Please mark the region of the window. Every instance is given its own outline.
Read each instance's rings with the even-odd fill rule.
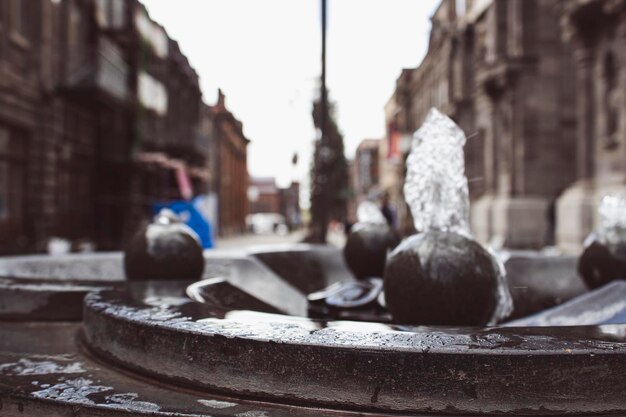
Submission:
[[[23,178],[24,164],[23,158],[24,148],[24,142],[21,137],[14,132],[0,126],[0,222],[22,217],[22,209]]]
[[[73,49],[81,46],[82,36],[82,20],[81,11],[75,3],[71,3],[69,11],[69,21],[67,29],[68,31],[68,46]]]
[[[618,126],[618,119],[619,99],[617,96],[617,70],[614,54],[610,52],[606,54],[604,62],[604,71],[605,94],[604,98],[605,102],[606,120],[606,132],[607,136],[612,136],[617,132]]]
[[[124,27],[126,14],[126,5],[125,0],[97,0],[96,5],[96,18],[100,27],[111,29],[120,29]]]
[[[88,67],[90,56],[90,49],[88,43],[89,32],[88,21],[86,18],[87,13],[82,3],[72,2],[69,4],[67,28],[67,41],[68,53],[66,66],[68,77],[77,79],[81,79]]]
[[[0,128],[0,220],[3,220],[7,218],[9,213],[8,206],[8,156],[8,147],[9,138],[7,130]]]
[[[125,0],[114,0],[111,2],[110,19],[112,27],[117,28],[123,28],[125,21]]]
[[[466,13],[466,0],[456,0],[455,3],[455,5],[457,17],[463,17]]]
[[[12,0],[11,5],[11,24],[14,32],[24,37],[27,37],[27,17],[28,15],[27,10],[27,6],[28,0]]]

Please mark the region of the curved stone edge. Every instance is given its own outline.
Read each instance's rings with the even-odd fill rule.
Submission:
[[[428,338],[428,333],[413,333],[415,341],[425,339],[423,344],[393,346],[396,331],[372,344],[372,334],[363,334],[361,343],[358,336],[345,335],[351,342],[332,342],[342,334],[330,332],[320,339],[321,330],[313,330],[310,337],[284,329],[265,338],[243,334],[237,337],[223,327],[206,326],[202,323],[185,321],[183,317],[162,315],[151,320],[141,308],[134,311],[107,303],[107,293],[91,293],[86,297],[84,318],[86,342],[92,351],[129,369],[175,383],[234,395],[281,402],[368,411],[431,413],[508,414],[602,414],[626,411],[625,345],[621,342],[578,340],[575,336],[550,339],[549,332],[536,337],[547,339],[534,350],[526,350],[509,345],[513,339],[508,329],[498,344],[457,345],[476,336],[470,333],[441,331],[438,337],[447,343]],[[486,336],[497,339],[499,329],[492,329]]]

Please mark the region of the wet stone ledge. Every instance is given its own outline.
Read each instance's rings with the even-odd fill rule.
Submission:
[[[225,311],[183,299],[164,305],[151,301],[149,305],[125,292],[107,291],[88,295],[85,306],[85,338],[90,349],[101,357],[139,373],[180,385],[234,396],[296,404],[354,410],[419,413],[521,414],[606,413],[626,410],[624,367],[626,356],[626,339],[618,335],[626,332],[624,325],[557,328],[465,328],[461,329],[394,326],[372,323],[323,322],[309,319],[243,311]]]
[[[312,320],[307,318],[307,294],[340,281],[352,280],[339,251],[309,244],[238,251],[205,251],[206,268],[193,296],[187,282],[125,283],[121,254],[71,255],[53,259],[44,256],[0,258],[0,416],[280,416],[359,415],[364,412],[395,415],[584,415],[626,414],[625,380],[626,325],[616,324],[564,327],[554,326],[562,316],[576,313],[586,298],[575,298],[585,291],[575,270],[575,259],[513,252],[505,263],[516,308],[514,315],[532,320],[513,327],[474,328],[420,327],[378,323]],[[541,317],[550,317],[551,327],[533,327]],[[573,298],[572,304],[546,310]]]

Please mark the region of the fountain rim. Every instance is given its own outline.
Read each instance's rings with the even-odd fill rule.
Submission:
[[[87,294],[84,306],[83,343],[97,356],[131,371],[196,389],[280,402],[328,407],[348,407],[363,411],[449,413],[449,406],[462,413],[513,413],[525,409],[541,414],[554,414],[573,407],[575,413],[594,413],[626,409],[626,399],[619,399],[626,386],[620,366],[626,356],[626,341],[594,340],[575,336],[577,332],[596,331],[607,326],[587,326],[563,328],[539,328],[534,351],[506,345],[514,340],[532,336],[515,333],[526,328],[469,328],[446,333],[444,328],[437,328],[437,336],[447,338],[445,342],[411,346],[372,344],[369,333],[351,334],[355,340],[342,344],[332,343],[333,331],[315,331],[299,339],[286,333],[290,326],[276,330],[277,337],[261,338],[221,331],[218,326],[211,331],[202,331],[206,323],[194,324],[177,316],[166,318],[177,309],[148,306],[142,309],[119,300],[124,291],[104,290]],[[611,383],[603,384],[603,401],[599,400],[595,389],[587,393],[582,389],[581,378],[597,379],[599,366],[606,370],[601,376]],[[475,404],[465,390],[469,383],[470,391],[479,387],[484,396]],[[385,380],[391,388],[384,391],[373,386],[376,380]],[[557,384],[553,383],[555,367],[566,376]],[[557,330],[564,334],[546,341],[547,333]],[[575,392],[575,398],[562,399],[559,392]],[[504,336],[490,345],[487,335]],[[504,383],[510,383],[507,395],[502,397],[501,390]],[[474,348],[467,341],[482,333]],[[448,393],[433,392],[433,387],[446,387]],[[399,335],[412,333],[393,331],[390,343]],[[426,328],[417,336],[428,339]],[[626,332],[626,326],[610,325],[613,330],[616,326]],[[157,314],[153,320],[149,319],[151,312]],[[524,372],[525,367],[532,367],[531,372]],[[523,401],[510,394],[515,392]]]
[[[84,302],[83,333],[82,344],[105,362],[179,386],[278,403],[383,412],[412,412],[432,414],[594,414],[626,411],[626,379],[622,378],[626,351],[626,325],[613,325],[566,327],[456,327],[422,327],[412,341],[422,338],[422,343],[411,343],[411,333],[377,324],[379,333],[348,332],[335,322],[324,322],[301,317],[291,317],[291,326],[266,331],[265,338],[219,331],[237,321],[231,317],[225,321],[219,317],[227,312],[213,309],[215,313],[199,317],[217,323],[212,332],[201,331],[211,324],[180,320],[162,320],[170,313],[182,313],[169,317],[180,318],[184,312],[175,305],[158,308],[159,302],[142,304],[139,292],[118,287],[89,293]],[[254,250],[205,253],[206,260],[228,254],[227,258],[252,257],[264,251]],[[299,337],[284,332],[299,332],[294,320],[309,324],[322,323],[316,331],[303,330]],[[285,252],[284,248],[266,247],[264,252]],[[175,292],[188,305],[200,305]],[[102,283],[94,280],[87,283],[97,288]],[[15,277],[16,282],[29,282],[28,278]],[[300,246],[300,251],[305,252],[313,246]],[[349,322],[349,326],[364,325],[358,322]],[[423,337],[429,334],[443,339]],[[139,295],[131,298],[128,291]],[[203,303],[205,311],[212,308]]]
[[[579,326],[449,326],[424,325],[420,326],[344,320],[323,320],[283,314],[259,312],[248,310],[227,310],[189,299],[186,304],[192,304],[211,307],[217,314],[199,318],[199,320],[224,320],[218,316],[232,312],[239,313],[248,313],[269,319],[271,324],[279,327],[283,324],[288,329],[306,331],[312,335],[324,330],[358,336],[370,334],[381,334],[390,336],[407,335],[428,335],[438,337],[449,337],[454,348],[465,347],[467,349],[453,349],[448,346],[421,345],[430,353],[468,354],[475,355],[485,354],[492,355],[503,354],[536,355],[561,354],[566,351],[567,355],[612,354],[626,353],[626,324],[583,325]],[[156,308],[152,305],[136,306],[107,304],[106,298],[128,294],[125,289],[104,288],[87,293],[84,300],[84,311],[103,316],[116,321],[132,323],[165,331],[171,331],[205,337],[223,336],[219,330],[209,331],[209,326],[203,322],[186,317],[182,314],[175,316],[173,321],[158,319],[146,320],[146,315],[120,314],[121,311],[145,313]],[[416,346],[367,345],[344,343],[317,343],[308,341],[306,337],[289,342],[295,345],[336,348],[359,349],[382,352],[399,350],[417,353]],[[517,338],[543,339],[541,349],[520,348],[494,339],[494,344],[481,347],[475,345],[471,347],[457,339],[468,337],[479,343],[481,338],[490,335]],[[277,337],[264,337],[260,332],[257,336],[243,333],[238,335],[228,335],[224,338],[283,344],[287,344]],[[246,320],[227,319],[232,325],[246,324]],[[591,353],[589,348],[595,342],[600,344]],[[169,307],[171,313],[179,313],[175,307]],[[565,339],[569,347],[564,349],[562,344]],[[614,335],[617,333],[625,334],[620,338]],[[176,323],[189,323],[189,327]],[[259,324],[255,320],[249,324]],[[349,328],[362,328],[356,331]],[[165,308],[158,308],[163,312]]]

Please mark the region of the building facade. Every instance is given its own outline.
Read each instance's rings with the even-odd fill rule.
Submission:
[[[118,249],[140,222],[150,217],[152,204],[207,189],[206,154],[208,139],[198,134],[201,99],[197,76],[177,46],[160,26],[151,20],[140,3],[133,0],[66,0],[62,1],[8,0],[0,3],[0,236],[0,253],[43,252],[52,237],[91,242],[99,249]]]
[[[248,192],[249,206],[249,214],[266,213],[280,213],[281,211],[280,191],[273,177],[252,177],[250,181]]]
[[[559,0],[473,0],[461,1],[443,0],[432,18],[432,29],[428,53],[418,68],[404,70],[398,80],[396,91],[386,110],[390,146],[411,134],[420,126],[429,108],[436,107],[454,119],[465,132],[468,139],[465,149],[466,169],[470,187],[472,231],[480,241],[511,248],[538,248],[555,243],[556,200],[575,178],[575,148],[572,141],[576,131],[576,122],[573,53],[561,38]]]
[[[211,173],[210,189],[217,197],[218,212],[217,216],[218,235],[227,236],[246,232],[246,216],[248,212],[248,204],[247,191],[248,187],[247,154],[247,146],[249,141],[244,134],[242,124],[226,106],[226,98],[222,92],[218,90],[218,99],[216,104],[212,106],[205,106],[203,113],[204,125],[207,130],[205,134],[209,139],[210,156],[208,162]]]
[[[251,178],[248,190],[249,208],[249,214],[266,213],[274,213],[281,214],[284,218],[287,225],[291,230],[298,228],[302,222],[300,204],[300,186],[299,182],[293,181],[288,187],[280,188],[273,177],[257,177]]]
[[[300,182],[294,181],[287,187],[279,189],[280,199],[280,212],[285,218],[288,226],[292,231],[302,225],[302,219],[300,203]]]
[[[376,193],[380,191],[378,188],[379,184],[380,168],[380,154],[379,150],[381,141],[376,139],[365,139],[358,145],[355,153],[353,169],[354,171],[354,191],[357,197],[357,200],[362,199],[367,197],[369,193]]]
[[[571,146],[575,151],[575,180],[560,197],[557,204],[557,240],[560,247],[571,252],[578,250],[581,242],[598,224],[597,208],[602,197],[609,193],[626,191],[626,0],[561,0],[558,10],[561,16],[562,37],[574,54],[575,83],[573,89],[577,92],[575,113],[577,122],[576,131],[571,140]]]

